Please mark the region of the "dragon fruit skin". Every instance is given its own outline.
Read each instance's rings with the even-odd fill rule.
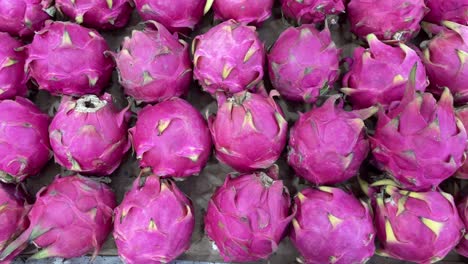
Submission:
[[[295,20],[300,24],[305,23],[317,23],[325,21],[327,15],[332,15],[342,13],[345,9],[345,5],[343,0],[304,0],[300,1],[296,0],[281,0],[281,5],[284,15]]]
[[[150,103],[157,102],[169,99],[175,96],[180,96],[187,93],[192,80],[192,64],[189,53],[188,44],[178,39],[177,34],[171,35],[164,26],[156,22],[147,22],[148,26],[154,25],[156,31],[147,26],[144,31],[132,31],[132,38],[125,38],[121,50],[118,54],[114,55],[119,73],[121,84],[124,88],[125,93],[135,98],[136,100]],[[147,53],[152,51],[152,55]]]
[[[125,27],[129,21],[132,11],[132,7],[129,0],[109,0],[105,1],[99,0],[82,0],[78,1],[74,0],[55,0],[56,6],[59,12],[61,12],[75,22],[91,28],[106,30],[116,29]]]
[[[374,221],[377,233],[377,238],[380,242],[379,254],[402,260],[425,264],[432,263],[441,260],[455,247],[462,237],[464,230],[463,224],[458,214],[453,198],[450,194],[435,191],[423,192],[413,192],[405,190],[400,190],[393,186],[386,186],[384,193],[379,193],[375,199],[374,204],[374,210],[375,216]]]
[[[33,35],[35,31],[38,31],[43,28],[46,20],[51,19],[48,13],[52,4],[52,0],[0,0],[0,32],[6,32],[14,36],[18,36],[23,38],[27,38]]]
[[[233,19],[234,20],[241,23],[259,25],[270,17],[272,13],[272,8],[275,0],[260,0],[256,1],[242,0],[214,0],[213,7],[216,19],[225,20]]]
[[[425,0],[379,0],[375,1],[363,0],[351,0],[347,6],[347,11],[349,19],[351,23],[351,31],[359,37],[364,38],[369,34],[375,34],[378,38],[382,40],[406,42],[415,36],[420,30],[420,23],[427,11],[425,4]]]
[[[460,217],[463,222],[466,231],[467,229],[468,231],[468,196],[465,196],[464,198],[460,200],[457,204],[458,205],[457,207]],[[455,249],[456,250],[458,254],[468,257],[468,233],[465,233],[460,242]]]
[[[109,175],[118,168],[125,154],[130,148],[131,144],[127,136],[127,121],[129,116],[128,107],[120,111],[114,106],[111,95],[105,94],[99,98],[94,95],[89,95],[76,99],[64,96],[58,111],[52,121],[49,128],[50,142],[57,163],[70,170],[81,173],[100,176]]]
[[[463,125],[466,131],[467,128],[468,130],[468,107],[462,107],[457,109],[456,110],[456,114],[459,119]],[[468,161],[465,160],[465,161],[461,167],[458,170],[455,175],[457,178],[464,179],[468,179]]]
[[[218,96],[218,111],[216,115],[209,118],[208,123],[216,150],[216,156],[218,160],[241,172],[252,172],[259,169],[264,169],[268,168],[274,164],[281,154],[286,144],[287,131],[288,126],[280,106],[275,103],[272,93],[268,98],[259,94],[255,94],[246,91],[234,94],[232,98],[227,99],[223,96]]]
[[[468,102],[468,86],[466,85],[468,81],[468,67],[466,67],[466,60],[468,57],[468,26],[464,26],[451,22],[446,21],[442,24],[447,28],[433,27],[429,26],[424,28],[431,33],[437,33],[434,31],[440,31],[433,39],[425,43],[426,48],[423,51],[423,60],[429,79],[431,83],[430,87],[431,92],[438,95],[443,91],[444,87],[448,87],[453,95],[457,104],[463,104]]]
[[[31,241],[37,246],[42,249],[30,258],[39,259],[51,257],[69,258],[78,257],[91,252],[96,256],[112,229],[113,210],[116,206],[115,195],[108,186],[85,177],[76,176],[58,177],[48,186],[40,190],[36,196],[36,201],[27,216],[31,226],[4,250],[0,258],[4,260],[14,249]]]
[[[374,241],[375,233],[372,214],[368,205],[340,189],[328,187],[318,187],[318,189],[309,188],[304,190],[297,194],[294,200],[296,213],[295,217],[292,221],[292,226],[290,236],[292,242],[304,258],[306,264],[321,263],[347,264],[349,263],[364,263],[373,256],[375,249]],[[332,243],[322,243],[325,241],[335,241]]]
[[[290,213],[290,197],[287,189],[280,180],[274,180],[261,171],[253,174],[246,174],[233,178],[233,175],[228,175],[223,185],[217,189],[209,202],[205,219],[205,230],[207,235],[216,245],[225,262],[251,262],[267,258],[276,250],[286,231],[294,215]]]
[[[136,7],[136,9],[143,20],[147,21],[152,20],[159,22],[172,32],[187,32],[194,29],[203,16],[205,7],[207,0],[180,0],[176,1],[170,0],[134,0]]]
[[[303,25],[297,28],[291,27],[282,33],[268,54],[268,66],[269,74],[273,87],[284,97],[289,100],[296,101],[303,101],[309,103],[315,102],[319,96],[335,83],[339,76],[339,61],[341,50],[337,49],[331,38],[330,32],[327,28],[320,33],[313,25]]]
[[[146,106],[143,110],[138,113],[138,120],[135,127],[129,130],[135,152],[142,168],[151,168],[152,172],[157,176],[182,178],[191,176],[195,174],[199,174],[206,164],[210,156],[212,144],[210,134],[205,120],[199,112],[185,100],[175,97],[167,101],[162,102],[154,106]]]
[[[128,264],[161,263],[169,263],[190,248],[191,236],[195,226],[194,210],[191,202],[177,187],[172,181],[161,180],[156,176],[150,176],[145,179],[138,179],[134,182],[133,187],[125,196],[123,201],[115,210],[114,232],[113,233],[118,250],[119,256]]]
[[[103,88],[107,85],[111,77],[114,65],[112,59],[105,56],[104,54],[109,48],[105,40],[98,32],[70,22],[47,22],[45,28],[36,34],[33,41],[28,47],[29,57],[26,61],[26,66],[31,77],[34,78],[40,89],[46,90],[55,95],[63,95],[81,96],[87,94],[99,94]]]
[[[373,155],[380,167],[406,189],[416,191],[427,190],[437,186],[444,180],[453,175],[466,159],[464,152],[466,147],[467,135],[462,123],[455,115],[453,105],[453,98],[448,89],[445,89],[438,103],[430,93],[414,93],[414,89],[407,93],[400,104],[386,112],[382,110],[379,112],[377,126],[374,134],[370,140]]]
[[[358,111],[348,112],[343,109],[343,101],[339,99],[339,94],[329,98],[322,106],[300,115],[299,119],[292,128],[290,132],[288,159],[288,163],[296,172],[300,176],[317,185],[328,184],[334,184],[346,181],[357,174],[361,164],[367,156],[369,151],[369,143],[365,136],[365,127],[363,119],[367,119],[375,113],[377,109],[374,107]],[[339,100],[338,104],[335,103]]]
[[[42,168],[46,165],[51,156],[48,132],[48,128],[50,120],[49,116],[41,112],[38,107],[28,100],[18,96],[15,100],[4,100],[0,102],[0,121],[2,128],[0,131],[0,180],[7,183],[14,182],[20,182],[30,176],[38,174]]]
[[[26,77],[24,71],[24,64],[26,59],[26,55],[22,48],[23,44],[9,35],[9,34],[0,32],[0,43],[3,43],[0,47],[0,100],[8,99],[12,99],[18,96],[25,96],[27,91],[26,82]]]
[[[354,57],[349,72],[343,77],[343,88],[340,90],[345,93],[355,109],[359,109],[368,107],[378,104],[387,109],[392,102],[399,101],[403,98],[409,79],[412,68],[417,64],[416,81],[416,90],[424,92],[429,84],[424,67],[421,60],[416,52],[401,42],[396,46],[387,45],[377,39],[375,35],[371,34],[366,37],[369,44],[369,48],[365,49],[361,47],[356,48],[354,52]]]
[[[245,90],[253,90],[262,79],[264,74],[265,53],[263,44],[258,37],[254,27],[242,25],[232,20],[228,20],[212,28],[206,33],[195,37],[192,46],[194,57],[194,78],[198,80],[203,89],[213,95],[219,91],[224,92],[230,95]]]
[[[0,202],[1,206],[0,217],[0,223],[3,223],[0,227],[0,253],[2,253],[6,246],[28,227],[29,222],[27,220],[26,216],[28,212],[29,208],[24,195],[16,186],[0,183]],[[8,263],[25,248],[21,247],[2,263]]]
[[[465,25],[468,25],[468,0],[426,0],[426,4],[431,11],[425,16],[424,20],[433,23],[439,24],[444,21],[450,21]]]

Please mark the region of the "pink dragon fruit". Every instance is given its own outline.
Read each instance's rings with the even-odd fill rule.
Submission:
[[[0,223],[3,223],[0,227],[0,255],[8,244],[14,240],[21,233],[27,228],[29,223],[27,220],[26,216],[29,209],[24,195],[16,186],[0,183]],[[3,263],[8,263],[26,247],[19,247],[19,248],[8,257]]]
[[[236,94],[231,98],[227,99],[222,95],[218,96],[218,111],[216,116],[211,116],[208,123],[216,150],[216,157],[222,162],[241,172],[251,172],[260,169],[265,169],[273,165],[279,157],[285,146],[288,126],[281,109],[276,103],[273,98],[274,92],[268,97],[259,94],[255,94],[245,91]]]
[[[431,26],[425,27],[426,31],[434,33],[438,33],[438,35],[428,42],[423,42],[422,46],[425,46],[423,60],[425,66],[431,83],[430,88],[433,93],[440,95],[444,88],[448,86],[454,97],[456,103],[461,104],[468,103],[468,68],[465,64],[468,59],[468,26],[464,26],[451,22],[446,21],[443,24],[446,28]]]
[[[51,153],[49,144],[48,129],[50,118],[39,110],[34,104],[25,98],[17,97],[16,100],[4,100],[0,102],[0,122],[2,125],[0,132],[0,180],[7,183],[14,182],[19,182],[30,176],[38,174],[51,157]]]
[[[463,199],[458,202],[458,206],[457,206],[460,217],[464,224],[465,230],[465,232],[468,228],[468,196],[465,196]],[[455,250],[461,255],[468,257],[468,233],[465,233],[465,234],[458,245],[457,246]]]
[[[34,32],[42,29],[46,20],[50,19],[50,15],[53,15],[54,9],[52,6],[52,0],[0,0],[0,31],[9,33],[12,35],[26,38],[32,36]]]
[[[1,42],[0,51],[0,100],[11,99],[17,96],[25,96],[27,91],[26,82],[26,77],[24,71],[24,66],[26,58],[26,55],[22,47],[22,43],[10,36],[9,34],[0,32],[0,44]]]
[[[74,0],[55,0],[55,4],[58,11],[62,13],[78,24],[82,24],[88,27],[105,30],[122,28],[126,26],[130,18],[132,11],[132,7],[129,0],[108,0],[104,1],[100,0],[82,0],[78,1]]]
[[[333,15],[338,14],[344,12],[345,8],[344,0],[281,0],[281,5],[283,13],[288,17],[295,20],[300,24],[305,23],[316,23],[323,22],[326,18],[327,15]]]
[[[131,146],[127,136],[127,131],[128,107],[119,112],[113,103],[111,95],[105,94],[99,98],[94,95],[87,95],[78,99],[74,99],[69,97],[63,97],[61,104],[57,113],[50,124],[49,131],[51,146],[57,163],[70,170],[81,173],[101,176],[105,175],[109,175],[119,167],[123,157]]]
[[[28,215],[30,225],[27,230],[23,233],[4,250],[0,257],[2,260],[9,256],[13,251],[29,242],[33,242],[37,246],[42,249],[30,258],[39,259],[51,257],[69,258],[78,257],[91,252],[96,256],[112,228],[113,209],[116,205],[115,197],[110,188],[103,183],[96,182],[91,179],[79,176],[69,176],[62,178],[58,177],[48,186],[39,191],[36,197],[36,201]]]
[[[387,109],[392,102],[399,101],[403,98],[409,79],[412,68],[417,64],[416,81],[416,90],[424,92],[429,83],[427,79],[426,72],[421,60],[416,52],[401,42],[396,46],[387,45],[377,39],[375,35],[371,34],[366,37],[369,44],[369,49],[365,49],[361,47],[354,50],[354,58],[349,71],[343,78],[343,88],[340,90],[347,95],[354,108],[360,109],[372,106],[378,104]]]
[[[414,92],[416,67],[413,67],[407,92],[399,104],[394,104],[388,111],[380,110],[375,133],[370,140],[373,155],[379,166],[398,182],[403,188],[416,191],[427,190],[436,187],[444,180],[453,175],[464,162],[466,157],[464,152],[466,147],[467,135],[466,131],[459,119],[454,115],[453,98],[449,90],[445,89],[439,101],[435,100],[432,94]]]
[[[32,43],[28,47],[29,57],[25,63],[30,75],[36,82],[40,89],[46,90],[55,95],[66,94],[64,95],[81,96],[87,94],[99,94],[103,88],[107,85],[111,77],[114,65],[111,58],[107,58],[104,54],[109,48],[105,40],[98,32],[88,29],[76,24],[67,22],[48,22],[43,30],[36,34]]]
[[[121,50],[118,54],[114,55],[119,73],[120,77],[120,83],[124,87],[125,93],[133,97],[137,100],[149,103],[163,101],[175,96],[180,96],[187,93],[192,80],[192,66],[187,43],[178,39],[177,34],[171,35],[164,26],[156,22],[147,22],[147,28],[143,31],[132,31],[132,38],[125,38]],[[149,27],[154,26],[156,31]]]
[[[205,219],[205,231],[209,238],[214,241],[225,262],[250,262],[268,258],[271,254],[275,252],[286,231],[294,215],[290,213],[290,197],[287,189],[280,180],[276,180],[278,175],[271,175],[273,179],[261,171],[253,174],[245,174],[233,179],[233,175],[228,175],[223,185],[217,189],[209,202]]]
[[[359,37],[364,38],[369,34],[375,34],[380,40],[387,40],[405,42],[416,36],[420,29],[420,23],[427,11],[425,0],[378,0],[374,1],[364,0],[351,0],[347,7],[348,16],[351,23],[351,31]]]
[[[159,22],[172,32],[187,32],[194,29],[194,28],[202,18],[204,14],[204,11],[207,0],[180,0],[176,1],[170,0],[133,0],[136,6],[136,9],[144,21],[153,20]],[[212,2],[211,0],[207,1]]]
[[[258,37],[254,27],[246,26],[238,23],[232,20],[228,20],[212,28],[206,33],[195,37],[192,48],[194,56],[194,76],[199,82],[203,89],[213,95],[219,91],[233,94],[242,91],[246,89],[251,90],[262,80],[264,73],[263,69],[265,57],[263,44]]]
[[[466,131],[468,128],[468,107],[461,107],[463,108],[456,109],[456,114],[459,119],[463,125]],[[465,161],[461,167],[458,170],[455,175],[458,178],[463,179],[467,179],[468,181],[468,161]]]
[[[116,243],[119,255],[127,264],[150,263],[169,263],[187,250],[190,246],[191,236],[195,226],[194,210],[190,200],[180,191],[174,183],[166,180],[162,180],[158,177],[153,175],[145,178],[139,178],[134,182],[133,187],[125,196],[123,201],[115,210],[114,232],[113,233]]]
[[[297,194],[295,198],[295,207],[297,211],[295,218],[292,221],[292,227],[290,236],[293,243],[304,258],[306,264],[319,263],[332,263],[337,264],[364,263],[373,256],[375,249],[374,241],[375,235],[372,216],[368,205],[360,201],[353,196],[338,188],[324,187],[318,187],[318,189],[308,188]],[[326,241],[333,241],[333,243],[323,243]]]
[[[320,33],[313,25],[304,25],[297,28],[291,27],[282,33],[272,48],[268,56],[269,74],[273,87],[279,91],[282,96],[289,100],[296,101],[303,101],[309,103],[315,102],[320,95],[327,92],[333,85],[339,76],[339,58],[342,50],[337,49],[331,38],[330,32],[327,28]]]
[[[348,112],[343,109],[343,102],[338,94],[329,98],[322,106],[300,115],[299,119],[291,129],[289,143],[288,164],[292,166],[298,175],[315,184],[333,184],[345,181],[356,175],[362,163],[367,156],[369,149],[369,145],[368,141],[365,137],[365,126],[363,120],[368,118],[374,114],[377,109],[373,107],[358,111]],[[338,104],[335,103],[339,100]]]
[[[375,225],[377,233],[377,238],[380,242],[380,248],[378,254],[398,259],[419,263],[433,263],[441,260],[455,247],[462,237],[464,230],[463,224],[458,214],[453,198],[450,194],[435,191],[423,192],[413,192],[405,190],[400,190],[394,186],[389,186],[383,187],[383,192],[379,192],[374,199]]]
[[[232,19],[241,23],[250,24],[250,23],[258,25],[265,21],[271,16],[274,0],[259,0],[255,1],[243,0],[214,0],[213,7],[216,19],[227,20]]]
[[[129,130],[135,152],[142,168],[151,168],[152,172],[157,176],[182,178],[191,176],[200,172],[206,164],[210,156],[212,143],[209,131],[206,122],[198,111],[186,101],[179,98],[175,97],[167,101],[162,102],[154,106],[146,106],[143,110],[138,113],[138,120],[135,127]]]
[[[424,20],[430,22],[439,24],[443,21],[450,21],[465,25],[468,25],[468,0],[426,0],[426,4],[431,11],[425,16]]]

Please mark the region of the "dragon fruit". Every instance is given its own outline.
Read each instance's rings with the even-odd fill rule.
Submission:
[[[458,206],[457,206],[460,217],[464,224],[465,230],[465,232],[468,228],[468,196],[465,196],[463,199],[458,202]],[[457,246],[455,250],[460,254],[466,257],[468,257],[468,233],[465,233],[465,234],[458,245]]]
[[[315,102],[320,94],[326,93],[329,89],[339,77],[339,58],[342,50],[337,49],[331,38],[330,32],[327,28],[320,33],[313,25],[304,25],[297,28],[291,27],[282,33],[272,48],[268,56],[269,75],[273,86],[284,97],[289,100],[296,101],[303,101],[309,103]]]
[[[446,21],[442,23],[446,28],[430,26],[425,27],[426,31],[439,34],[428,42],[423,42],[422,46],[425,46],[423,60],[425,66],[431,83],[430,88],[433,93],[440,95],[444,88],[448,86],[454,97],[456,103],[461,104],[468,103],[468,67],[465,65],[468,58],[468,26],[464,26],[451,22]]]
[[[398,259],[419,263],[433,263],[441,260],[455,247],[462,237],[464,230],[463,224],[458,214],[453,198],[450,194],[435,191],[421,192],[413,192],[405,190],[401,190],[394,186],[390,185],[383,187],[383,191],[379,192],[374,198],[375,225],[377,233],[377,238],[380,242],[380,249],[377,250],[378,254]]]
[[[69,258],[78,257],[91,252],[96,256],[112,228],[113,209],[116,205],[114,194],[109,187],[102,183],[96,182],[91,179],[79,176],[70,176],[66,177],[58,177],[48,186],[40,190],[36,197],[36,201],[28,215],[30,225],[27,230],[23,233],[4,250],[0,257],[2,260],[10,255],[17,248],[31,242],[42,249],[33,255],[30,259],[39,259],[51,257]]]
[[[53,15],[54,9],[52,6],[52,0],[0,0],[0,31],[9,33],[12,35],[27,38],[33,35],[35,31],[38,31],[43,28],[46,20],[50,19],[50,15]]]
[[[0,183],[0,223],[2,223],[0,230],[0,254],[2,253],[6,246],[28,227],[28,222],[26,216],[29,208],[24,195],[16,186]],[[4,262],[8,263],[25,248],[24,246],[19,248],[7,258]]]
[[[387,109],[391,103],[402,99],[409,81],[410,74],[413,67],[417,64],[416,81],[416,90],[424,92],[426,88],[429,84],[427,78],[425,69],[417,53],[413,50],[401,42],[396,46],[387,45],[377,39],[375,35],[371,34],[366,37],[369,44],[369,49],[365,49],[361,47],[355,49],[353,62],[351,63],[350,70],[343,78],[343,87],[341,91],[346,94],[355,109],[365,108],[378,104]]]
[[[468,0],[426,0],[426,4],[431,11],[425,16],[424,20],[430,22],[439,24],[443,21],[450,21],[465,25],[468,25]]]
[[[153,20],[162,24],[172,32],[187,32],[194,29],[204,15],[204,11],[207,0],[180,0],[176,1],[170,0],[133,0],[136,6],[137,11],[144,21]],[[211,0],[207,1],[212,2]]]
[[[66,22],[47,22],[45,28],[36,34],[32,43],[28,46],[29,56],[26,63],[30,76],[35,80],[40,89],[46,90],[55,95],[63,95],[81,96],[87,94],[99,94],[103,88],[107,85],[110,80],[114,66],[111,58],[107,58],[104,54],[109,48],[103,37],[98,32],[83,27],[74,23]]]
[[[287,189],[280,180],[276,180],[278,175],[268,175],[262,172],[251,174],[246,174],[233,178],[233,175],[228,175],[223,185],[217,189],[209,202],[205,219],[205,231],[209,238],[214,241],[225,262],[251,262],[268,258],[277,248],[285,233],[286,229],[294,216],[290,211],[290,197]]]
[[[258,37],[254,27],[246,26],[238,23],[232,20],[228,20],[212,28],[206,33],[195,37],[192,48],[194,56],[194,76],[199,82],[203,89],[213,95],[218,91],[225,92],[230,95],[242,91],[246,89],[251,90],[255,89],[257,84],[262,80],[264,73],[263,69],[265,57],[263,44]]]
[[[318,189],[308,188],[297,194],[295,201],[296,215],[292,222],[292,227],[290,236],[293,243],[308,264],[317,263],[332,263],[337,264],[364,263],[373,256],[375,249],[374,243],[375,233],[372,216],[368,205],[360,201],[353,196],[338,188],[324,187],[318,187]],[[335,241],[332,243],[323,243],[326,241]]]
[[[214,0],[213,7],[216,19],[227,20],[232,19],[241,23],[250,24],[250,23],[258,25],[265,21],[271,16],[274,0],[259,0],[255,1],[243,0]]]
[[[30,176],[38,174],[51,157],[51,153],[49,143],[48,128],[50,119],[49,116],[41,112],[37,106],[25,98],[17,97],[16,100],[4,100],[0,102],[0,122],[2,125],[0,132],[0,180],[7,183],[14,182],[19,182]]]
[[[124,87],[125,93],[133,97],[137,100],[149,103],[163,101],[175,96],[180,96],[187,93],[192,80],[192,68],[190,56],[187,43],[179,40],[176,34],[171,35],[164,26],[156,22],[147,22],[147,28],[143,31],[133,31],[131,38],[125,38],[121,50],[118,54],[114,55],[119,73],[121,85]],[[156,31],[149,27],[154,25]]]
[[[132,11],[132,7],[129,0],[108,0],[104,1],[100,0],[82,0],[78,1],[74,0],[55,0],[57,10],[77,23],[82,24],[88,27],[105,30],[122,28],[126,26],[130,18]]]
[[[298,175],[315,184],[333,184],[343,182],[356,175],[362,163],[367,156],[369,149],[369,143],[365,136],[365,126],[363,120],[368,118],[374,114],[377,109],[373,107],[357,111],[349,112],[343,110],[343,101],[339,99],[339,94],[331,97],[321,106],[310,111],[305,114],[301,114],[298,120],[290,131],[288,162],[294,169]],[[340,103],[336,103],[338,99]]]
[[[369,34],[374,34],[381,40],[405,42],[416,36],[420,29],[420,23],[427,11],[425,0],[378,0],[374,1],[364,0],[351,0],[347,7],[348,16],[351,23],[351,31],[359,37],[364,38]]]
[[[273,165],[279,157],[285,146],[288,126],[281,109],[276,103],[273,98],[274,92],[268,97],[259,94],[255,94],[246,91],[234,94],[232,98],[227,99],[222,95],[218,96],[218,111],[216,116],[211,116],[208,123],[216,150],[216,157],[222,162],[241,172],[251,172],[260,169],[266,169]]]
[[[158,177],[153,175],[145,178],[139,178],[134,182],[133,187],[125,196],[123,202],[115,210],[114,232],[113,233],[116,243],[119,255],[127,264],[148,263],[169,263],[187,250],[190,246],[191,236],[194,229],[195,220],[194,215],[194,210],[190,200],[180,191],[174,183],[166,180],[162,180]]]
[[[456,109],[456,114],[459,119],[463,125],[466,131],[468,128],[468,107],[461,107],[463,108]],[[468,181],[468,161],[465,161],[461,167],[458,170],[455,175],[458,178],[463,179],[467,179]]]
[[[413,67],[410,76],[410,84],[405,95],[399,104],[394,104],[387,112],[382,109],[379,113],[375,133],[370,140],[373,155],[378,165],[400,184],[404,189],[419,191],[427,190],[436,187],[444,180],[453,175],[464,162],[466,157],[464,152],[466,147],[467,133],[461,121],[454,115],[453,98],[449,90],[445,89],[438,103],[430,93],[415,93],[415,83],[416,67]]]
[[[9,34],[0,32],[0,44],[1,42],[0,51],[0,100],[11,99],[17,96],[25,96],[27,91],[26,82],[26,77],[24,71],[24,66],[26,58],[26,55],[22,47],[22,43],[10,36]]]
[[[117,169],[120,164],[123,157],[131,146],[127,136],[127,131],[128,107],[119,112],[113,103],[111,95],[105,94],[99,98],[94,95],[87,95],[78,99],[74,99],[69,97],[63,97],[61,104],[57,113],[51,123],[49,129],[51,146],[57,163],[66,168],[79,173],[96,175],[100,176],[105,175],[109,175]]]
[[[135,127],[129,130],[135,152],[142,168],[151,168],[152,172],[157,176],[182,178],[191,176],[200,172],[206,164],[210,156],[212,143],[209,131],[206,122],[198,110],[182,99],[175,97],[167,101],[162,102],[154,106],[146,106],[143,110],[138,113],[138,120]]]
[[[335,15],[344,12],[345,8],[344,0],[281,0],[281,5],[283,13],[288,17],[295,20],[300,24],[305,23],[316,23],[323,22],[326,18],[327,15]]]

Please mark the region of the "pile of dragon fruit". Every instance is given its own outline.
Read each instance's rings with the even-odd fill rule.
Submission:
[[[9,263],[19,256],[40,259],[55,257],[67,259],[87,255],[97,256],[110,236],[122,261],[129,264],[168,263],[183,256],[198,240],[209,240],[218,258],[228,262],[255,262],[270,259],[284,243],[291,243],[297,251],[285,262],[342,264],[365,263],[376,255],[422,264],[442,261],[452,250],[468,259],[468,4],[468,0],[126,0],[0,0],[0,247],[0,263]],[[200,184],[210,163],[227,169],[231,173],[215,175],[217,185],[206,200],[188,196],[180,187],[189,181],[191,188],[207,188]],[[34,195],[29,183],[47,173],[50,166],[61,166],[61,173]],[[258,31],[273,21],[284,26],[270,46]],[[125,176],[133,181],[122,200],[113,190],[109,182]],[[139,165],[126,176],[118,172],[129,159]],[[122,36],[118,50],[109,47],[108,35]],[[332,31],[351,36],[348,43],[337,41]],[[41,97],[60,104],[40,105]],[[194,236],[196,228],[205,230],[202,238]],[[217,105],[210,112],[208,104]]]

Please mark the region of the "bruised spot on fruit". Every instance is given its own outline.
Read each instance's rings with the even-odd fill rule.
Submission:
[[[436,236],[437,237],[439,236],[442,229],[443,229],[444,225],[443,223],[432,220],[428,218],[420,217],[421,222],[433,232]]]

